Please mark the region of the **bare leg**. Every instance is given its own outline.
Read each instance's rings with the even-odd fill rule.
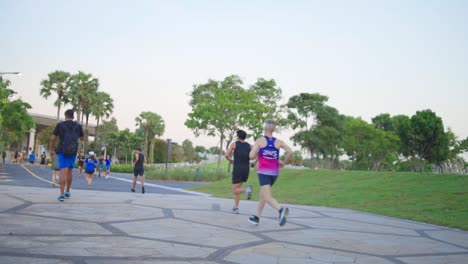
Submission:
[[[235,208],[238,208],[240,200],[240,194],[245,192],[245,189],[241,189],[242,183],[237,183],[239,184],[233,184],[232,187],[232,191],[235,196],[234,201],[235,199]]]
[[[73,169],[68,169],[67,174],[67,182],[66,191],[69,192],[70,192],[71,185],[72,183],[73,177],[72,172],[73,174]]]
[[[67,182],[67,178],[68,168],[63,168],[65,169],[60,169],[59,179],[60,181],[60,191],[61,195],[64,195],[64,191],[66,182]]]
[[[272,197],[271,192],[271,185],[263,185],[265,186],[261,186],[261,198],[259,199],[263,200],[263,204],[259,202],[258,211],[258,215],[257,215],[259,218],[262,213],[265,203],[267,203],[276,210],[278,211],[281,209],[281,205],[277,202],[275,198]]]
[[[132,187],[132,189],[135,189],[136,187],[137,180],[138,176],[134,176]]]
[[[140,176],[140,182],[143,189],[144,187],[144,176],[142,176],[144,175]]]

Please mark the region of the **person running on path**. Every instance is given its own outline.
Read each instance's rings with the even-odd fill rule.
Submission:
[[[100,178],[102,170],[103,170],[104,164],[104,157],[105,156],[101,155],[98,160],[99,161],[98,166],[98,177]]]
[[[106,172],[106,177],[104,178],[108,179],[110,177],[110,173],[111,165],[112,160],[108,154],[107,157],[105,160]]]
[[[131,192],[135,192],[136,185],[138,176],[140,176],[140,182],[142,187],[142,191],[143,195],[145,193],[144,182],[144,164],[146,164],[146,159],[141,149],[136,149],[134,164],[134,175],[133,184],[131,190]]]
[[[279,169],[285,165],[288,164],[293,152],[290,147],[281,140],[272,137],[276,127],[276,122],[272,120],[265,120],[264,127],[265,136],[261,138],[257,139],[249,155],[251,159],[258,158],[258,167],[257,169],[260,186],[261,185],[259,202],[257,211],[257,215],[252,215],[248,220],[253,224],[258,225],[266,202],[267,203],[276,210],[279,212],[279,225],[282,226],[286,223],[286,218],[289,213],[289,209],[281,206],[273,196],[272,198],[271,189],[278,178],[279,174]],[[286,156],[284,161],[279,161],[280,151],[281,148],[286,151]]]
[[[82,172],[85,158],[85,156],[84,156],[82,151],[81,151],[77,158],[78,162],[78,177],[81,177],[82,176]]]
[[[7,155],[5,150],[2,151],[2,156],[3,164],[5,164],[5,160],[6,156]]]
[[[59,171],[60,171],[58,159],[57,155],[56,155],[52,157],[52,162],[51,166],[52,174],[52,187],[57,186],[55,185],[59,186],[60,182],[59,175]]]
[[[60,194],[57,199],[62,202],[71,197],[70,190],[73,177],[72,173],[76,158],[78,149],[78,138],[82,141],[84,140],[84,133],[81,125],[73,120],[74,118],[74,111],[71,109],[65,111],[65,121],[58,123],[55,128],[51,137],[49,146],[50,156],[57,155],[59,163],[60,173]],[[55,144],[58,137],[59,139],[59,146],[54,151]],[[65,184],[66,186],[66,193],[65,190]]]
[[[239,214],[239,209],[240,195],[245,192],[247,200],[251,199],[252,190],[252,186],[250,185],[245,189],[241,188],[243,183],[247,182],[249,175],[250,165],[250,161],[249,154],[252,147],[249,143],[245,142],[247,136],[246,132],[242,130],[238,130],[236,133],[238,138],[236,142],[232,143],[229,148],[225,155],[226,159],[233,165],[232,180],[232,191],[235,196],[234,201],[235,203],[232,209],[232,213]],[[234,159],[231,159],[231,154],[234,153]]]
[[[30,155],[29,156],[29,163],[30,163],[32,167],[34,167],[36,155],[35,155],[34,151],[31,151]]]
[[[40,166],[41,169],[44,169],[46,165],[46,157],[47,157],[45,152],[44,151],[41,155]]]
[[[95,171],[97,164],[98,166],[98,161],[95,156],[95,152],[91,151],[89,153],[90,156],[84,160],[85,167],[85,173],[87,182],[88,190],[91,186],[92,181]]]

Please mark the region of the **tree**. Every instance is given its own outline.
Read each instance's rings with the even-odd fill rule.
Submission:
[[[194,149],[196,153],[204,153],[208,150],[204,147],[202,146],[195,146],[195,147]]]
[[[46,99],[54,93],[58,96],[54,104],[57,108],[57,116],[56,120],[58,123],[60,116],[60,112],[61,106],[68,102],[68,97],[70,89],[69,84],[70,77],[70,73],[61,70],[57,70],[48,74],[48,78],[41,81],[40,95]]]
[[[386,113],[385,114],[381,114],[376,116],[377,117],[372,118],[372,122],[376,128],[380,129],[384,131],[395,131],[394,124],[390,115],[391,114]]]
[[[81,71],[78,72],[78,73],[71,76],[69,81],[70,89],[70,101],[76,110],[77,114],[77,121],[83,124],[83,118],[82,114],[87,115],[91,114],[91,106],[94,99],[98,90],[99,82],[97,78],[93,78],[92,74],[87,74]]]
[[[422,164],[423,159],[430,163],[439,164],[448,158],[449,150],[449,141],[444,129],[442,119],[430,110],[424,110],[422,111],[417,111],[416,114],[411,117],[411,144],[412,150],[419,158]]]
[[[96,138],[98,137],[99,125],[100,121],[102,117],[108,118],[113,111],[114,107],[113,102],[113,100],[108,93],[98,91],[91,105],[91,112],[96,118],[97,125],[96,128]]]
[[[277,121],[280,125],[285,123],[281,116],[281,110],[279,104],[282,96],[282,92],[281,88],[277,86],[276,82],[272,79],[268,80],[262,78],[258,78],[256,83],[249,88],[254,100],[255,104],[251,104],[249,109],[250,111],[250,118],[246,119],[248,128],[253,132],[254,139],[261,137],[263,132],[263,121],[268,119],[272,119]]]
[[[242,87],[243,83],[239,76],[233,75],[227,77],[222,81],[210,80],[204,84],[194,85],[192,92],[190,93],[191,97],[190,105],[193,110],[188,114],[188,118],[185,123],[186,127],[194,131],[195,137],[203,133],[210,136],[215,136],[219,138],[219,149],[227,149],[234,138],[236,132],[239,128],[248,124],[247,120],[251,117],[249,109],[255,104],[253,94]],[[218,168],[221,168],[221,154],[218,154]]]
[[[114,117],[112,119],[108,121],[104,121],[100,126],[99,124],[96,128],[96,132],[98,129],[100,132],[98,135],[97,132],[95,138],[94,142],[96,143],[96,147],[99,147],[103,145],[109,145],[112,135],[115,131],[118,131],[117,121]]]
[[[154,162],[154,148],[155,144],[156,136],[162,136],[164,132],[165,128],[164,121],[161,116],[155,113],[151,112],[142,112],[135,120],[140,129],[144,132],[144,152],[148,159],[149,164]]]
[[[190,140],[187,139],[182,142],[182,148],[184,152],[184,160],[190,162],[194,161],[196,154],[193,144]]]
[[[142,138],[136,133],[131,132],[128,128],[120,131],[114,131],[111,135],[108,142],[108,148],[116,150],[116,156],[121,160],[125,160],[125,163],[128,163],[130,157],[130,162],[132,157],[131,155],[132,151],[141,146]]]

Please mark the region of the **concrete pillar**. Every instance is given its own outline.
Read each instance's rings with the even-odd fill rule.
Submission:
[[[29,134],[28,148],[27,152],[28,150],[28,156],[33,150],[34,152],[35,144],[35,136],[36,132],[35,128],[31,128],[33,129],[30,129]]]

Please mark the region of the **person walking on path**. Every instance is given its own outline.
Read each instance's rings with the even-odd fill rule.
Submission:
[[[74,111],[71,109],[65,111],[65,121],[58,123],[55,128],[51,137],[49,146],[50,156],[52,157],[56,154],[58,159],[60,172],[60,194],[57,199],[62,202],[71,197],[70,190],[72,182],[72,174],[78,150],[78,138],[82,141],[84,140],[84,134],[82,126],[78,123],[74,121]],[[59,144],[55,150],[54,149],[58,137],[59,139]],[[66,186],[66,193],[65,190],[65,184]]]
[[[131,190],[131,192],[135,192],[136,185],[138,176],[140,176],[140,181],[142,188],[142,194],[146,193],[145,192],[144,183],[144,164],[146,164],[146,159],[141,149],[136,149],[134,164],[134,175],[133,184]]]
[[[237,136],[237,141],[231,144],[228,150],[225,155],[226,159],[233,165],[232,180],[232,191],[235,196],[234,201],[234,206],[232,209],[232,213],[239,214],[239,209],[240,195],[245,192],[247,200],[251,199],[252,190],[252,186],[250,185],[245,189],[241,188],[243,183],[247,182],[249,175],[250,165],[250,161],[249,154],[252,147],[249,143],[245,142],[247,136],[246,132],[242,130],[239,130],[236,132]],[[234,155],[234,159],[231,159],[232,152]]]
[[[98,161],[95,156],[95,152],[91,151],[89,153],[90,156],[84,160],[85,167],[85,173],[87,182],[88,190],[91,186],[92,181],[95,171],[97,164],[98,166]]]
[[[55,185],[59,186],[60,183],[59,172],[60,171],[58,159],[57,155],[56,155],[52,157],[52,162],[51,166],[52,174],[52,187],[57,186]]]
[[[82,172],[85,158],[85,156],[84,156],[82,151],[81,151],[77,158],[78,162],[78,177],[81,177],[82,176]]]
[[[47,158],[45,151],[41,154],[40,167],[42,169],[44,169],[46,164],[46,156]]]
[[[266,202],[267,203],[276,210],[279,212],[279,225],[282,226],[286,223],[286,218],[289,213],[289,209],[281,206],[273,196],[272,198],[271,189],[278,178],[279,174],[279,169],[285,165],[288,164],[293,152],[290,147],[281,140],[272,137],[276,127],[276,122],[272,120],[265,120],[264,127],[265,136],[261,138],[257,139],[249,155],[251,159],[258,158],[258,167],[257,169],[260,186],[260,197],[257,211],[257,215],[252,215],[248,220],[253,224],[258,225]],[[280,149],[284,149],[286,152],[286,156],[284,161],[279,161],[280,153]]]
[[[5,164],[5,159],[7,155],[5,150],[2,151],[2,156],[3,164]]]
[[[111,165],[112,160],[108,154],[107,157],[105,160],[106,172],[106,177],[104,178],[108,179],[110,177],[110,173]]]
[[[29,155],[29,161],[32,167],[34,167],[36,156],[34,152],[35,151],[31,151],[31,153]]]
[[[103,170],[104,162],[104,158],[102,154],[98,160],[99,161],[98,164],[98,177],[100,178],[102,170]]]

